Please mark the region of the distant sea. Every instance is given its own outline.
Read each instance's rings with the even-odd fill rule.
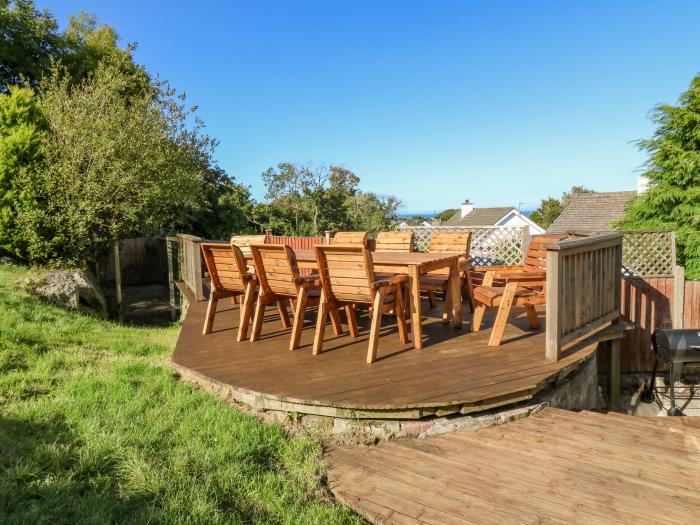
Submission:
[[[403,219],[406,218],[410,218],[416,216],[424,217],[425,218],[430,219],[435,217],[439,211],[406,211],[398,213],[398,217]],[[529,217],[534,210],[528,209],[530,210],[520,210],[525,216]]]

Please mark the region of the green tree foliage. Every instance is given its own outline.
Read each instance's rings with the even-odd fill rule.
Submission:
[[[665,104],[657,106],[651,118],[658,127],[653,137],[639,142],[639,147],[649,153],[644,174],[649,178],[650,184],[649,190],[631,201],[619,225],[624,228],[639,229],[669,228],[676,231],[678,265],[685,266],[688,279],[700,279],[700,74],[692,80],[688,90],[681,95],[676,106]]]
[[[51,61],[62,53],[63,41],[58,31],[58,24],[54,17],[46,10],[42,11],[37,10],[33,2],[29,0],[0,0],[0,92],[7,92],[7,86],[21,83],[23,78],[32,84],[36,84],[43,75],[50,67]]]
[[[177,214],[173,230],[181,232],[193,232],[206,238],[213,239],[228,239],[232,233],[246,233],[252,230],[253,203],[248,188],[237,183],[218,167],[204,168],[200,191],[196,200],[197,206],[191,210],[183,210]]]
[[[8,254],[17,257],[26,256],[26,245],[17,227],[17,214],[20,207],[31,206],[32,202],[27,193],[20,183],[20,174],[35,171],[41,164],[41,143],[45,130],[45,123],[36,98],[31,89],[12,86],[7,94],[0,93],[0,253]]]
[[[337,166],[324,166],[318,167],[288,163],[280,163],[276,169],[270,168],[261,175],[266,188],[266,197],[268,203],[256,205],[252,212],[251,220],[262,228],[269,228],[276,232],[289,235],[322,235],[325,230],[339,230],[362,229],[374,233],[390,227],[397,219],[396,213],[401,203],[394,197],[386,197],[360,191],[358,187],[360,180],[358,176],[348,169]]]
[[[65,67],[74,83],[78,83],[97,67],[101,61],[108,60],[112,63],[119,63],[132,76],[132,80],[144,87],[150,83],[144,69],[133,62],[132,53],[135,46],[130,44],[125,50],[118,46],[119,37],[114,28],[100,23],[94,14],[84,13],[70,17],[65,32],[59,32],[56,19],[47,10],[39,11],[31,0],[0,0],[0,91],[7,91],[8,86],[25,83],[36,87],[44,75],[50,73],[52,64],[57,63]]]
[[[593,191],[582,186],[574,186],[567,192],[563,193],[562,197],[558,199],[551,197],[542,200],[540,206],[531,214],[529,218],[543,228],[548,228],[568,206],[575,196],[586,193],[590,193]]]
[[[194,209],[206,166],[210,165],[213,142],[197,125],[191,131],[186,125],[190,114],[168,89],[160,85],[134,91],[133,77],[123,71],[119,64],[102,63],[77,86],[71,86],[71,77],[55,69],[41,86],[40,105],[49,130],[42,143],[43,169],[24,172],[20,179],[32,200],[40,205],[20,210],[19,221],[22,237],[27,241],[31,259],[59,259],[70,263],[83,264],[112,241],[146,230],[158,230],[177,222],[176,210]]]
[[[457,209],[447,209],[435,215],[435,219],[443,221],[445,221],[449,219],[458,211],[460,210]]]

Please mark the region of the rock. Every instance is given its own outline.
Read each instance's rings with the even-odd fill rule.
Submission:
[[[33,289],[34,293],[49,301],[74,308],[80,311],[103,317],[107,316],[107,305],[103,295],[93,280],[85,271],[54,271],[47,274],[34,284]]]

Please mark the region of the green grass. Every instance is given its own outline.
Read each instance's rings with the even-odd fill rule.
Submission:
[[[355,523],[359,521],[348,509],[330,502],[320,482],[321,445],[308,436],[289,437],[281,427],[236,410],[212,396],[178,381],[166,367],[157,366],[171,354],[178,328],[145,328],[127,327],[87,317],[46,304],[17,289],[14,282],[27,273],[26,269],[0,265],[0,514],[2,523],[320,523]]]

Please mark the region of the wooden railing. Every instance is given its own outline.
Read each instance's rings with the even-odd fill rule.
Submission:
[[[546,355],[548,359],[559,360],[563,347],[599,329],[620,317],[621,278],[622,274],[622,233],[608,233],[580,239],[562,241],[547,245],[546,317]]]
[[[205,299],[203,288],[202,275],[202,262],[201,247],[202,239],[191,235],[183,234],[178,234],[179,246],[180,274],[180,278],[193,293],[196,301],[200,301]]]

